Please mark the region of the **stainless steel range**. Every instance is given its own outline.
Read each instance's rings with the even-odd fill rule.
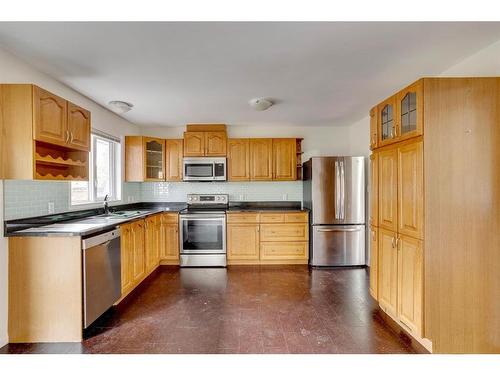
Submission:
[[[179,230],[180,236],[180,267],[226,267],[226,210],[228,206],[228,195],[224,194],[212,194],[208,195],[188,194],[187,199],[188,208],[180,212]]]

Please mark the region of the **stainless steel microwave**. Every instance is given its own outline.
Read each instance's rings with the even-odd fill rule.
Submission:
[[[216,157],[218,158],[206,157],[183,158],[183,181],[226,181],[226,158]]]

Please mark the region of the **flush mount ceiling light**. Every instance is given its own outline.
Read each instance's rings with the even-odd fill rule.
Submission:
[[[125,113],[129,111],[133,108],[133,104],[122,101],[110,101],[108,104],[114,112],[121,114]]]
[[[266,110],[273,105],[273,102],[264,98],[254,98],[249,101],[249,105],[254,109],[258,111],[262,111]]]

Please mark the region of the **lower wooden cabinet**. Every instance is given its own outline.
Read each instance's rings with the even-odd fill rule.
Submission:
[[[245,213],[227,213],[227,250],[228,264],[307,264],[309,255],[308,212],[247,212]]]
[[[161,264],[168,264],[179,265],[179,240],[178,213],[162,213],[160,220],[160,260]]]
[[[132,288],[133,284],[133,261],[134,263],[133,248],[132,224],[126,224],[121,226],[121,290],[123,294]]]
[[[261,242],[260,247],[260,259],[270,261],[293,261],[308,260],[308,242]]]
[[[133,275],[133,284],[136,285],[142,280],[145,275],[145,235],[144,220],[133,222],[132,227],[132,245],[133,269],[132,267]]]
[[[259,223],[254,224],[227,224],[227,255],[228,263],[232,264],[239,263],[245,263],[245,261],[259,261]]]
[[[145,254],[146,274],[149,274],[154,271],[159,264],[160,254],[160,237],[161,229],[160,214],[145,218]]]
[[[397,297],[398,275],[398,264],[397,249],[396,245],[397,237],[396,233],[385,229],[379,228],[379,235],[378,239],[379,245],[379,259],[378,300],[380,305],[387,313],[393,317],[397,317]]]
[[[376,300],[378,300],[378,261],[379,257],[378,244],[378,228],[372,226],[370,229],[370,285],[369,290],[372,297]]]
[[[397,315],[401,323],[407,327],[411,332],[422,337],[423,319],[423,250],[422,241],[400,234],[398,242],[398,302]]]

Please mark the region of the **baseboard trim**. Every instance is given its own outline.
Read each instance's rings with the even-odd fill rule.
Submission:
[[[391,330],[397,334],[413,348],[417,353],[424,354],[432,354],[432,343],[429,339],[423,338],[418,338],[414,336],[403,326],[380,308],[378,309],[381,319],[388,325]]]

